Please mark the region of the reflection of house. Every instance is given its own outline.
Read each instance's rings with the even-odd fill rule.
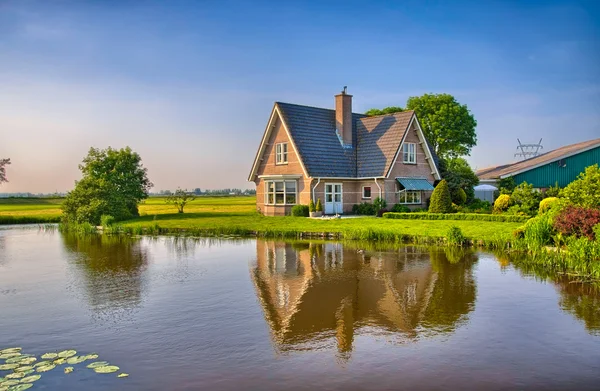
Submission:
[[[303,248],[285,243],[257,241],[257,262],[251,273],[268,322],[278,347],[283,350],[307,348],[314,344],[320,345],[335,337],[339,352],[351,351],[355,333],[363,327],[374,328],[389,332],[400,332],[404,338],[415,338],[420,328],[451,330],[462,316],[472,309],[475,296],[475,286],[470,274],[470,263],[449,264],[446,260],[430,260],[430,254],[415,248],[407,247],[398,252],[379,252],[371,255],[344,248],[339,244],[333,243],[307,245]],[[450,300],[462,303],[457,305],[440,306]]]

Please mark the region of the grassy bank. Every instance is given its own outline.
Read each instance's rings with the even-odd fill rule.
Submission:
[[[0,224],[18,224],[41,223],[55,223],[59,221],[61,212],[60,206],[63,201],[61,198],[0,198]]]

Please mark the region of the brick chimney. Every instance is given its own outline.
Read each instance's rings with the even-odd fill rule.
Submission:
[[[353,146],[352,121],[352,95],[348,95],[346,92],[347,87],[345,85],[343,91],[339,94],[335,96],[336,129],[340,138],[344,145]]]

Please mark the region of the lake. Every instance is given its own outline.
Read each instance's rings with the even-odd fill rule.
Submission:
[[[378,390],[500,390],[517,389],[600,390],[600,294],[595,287],[562,279],[546,279],[540,274],[513,267],[506,256],[471,250],[412,246],[379,247],[371,244],[324,242],[292,242],[240,239],[131,238],[108,236],[80,237],[31,228],[0,228],[0,349],[22,347],[21,353],[35,355],[73,349],[80,355],[96,353],[100,358],[73,365],[73,373],[64,374],[65,363],[43,373],[30,390],[315,390],[361,389]],[[121,368],[117,373],[99,374],[85,365],[101,359]],[[116,378],[122,372],[129,374],[128,378]],[[0,378],[13,371],[0,371]]]

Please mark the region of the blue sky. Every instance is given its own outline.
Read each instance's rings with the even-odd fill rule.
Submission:
[[[9,182],[0,188],[2,192],[22,191],[47,192],[69,190],[79,175],[77,166],[90,147],[129,146],[141,154],[156,189],[193,188],[252,187],[246,179],[274,100],[333,108],[333,97],[345,84],[354,96],[354,111],[361,112],[374,107],[403,106],[408,97],[429,92],[453,94],[462,103],[467,104],[477,120],[478,143],[468,160],[476,168],[512,161],[518,136],[524,143],[542,140],[546,151],[570,143],[600,137],[600,1],[401,1],[389,2],[317,1],[313,2],[207,1],[0,1],[0,157],[10,157]]]

